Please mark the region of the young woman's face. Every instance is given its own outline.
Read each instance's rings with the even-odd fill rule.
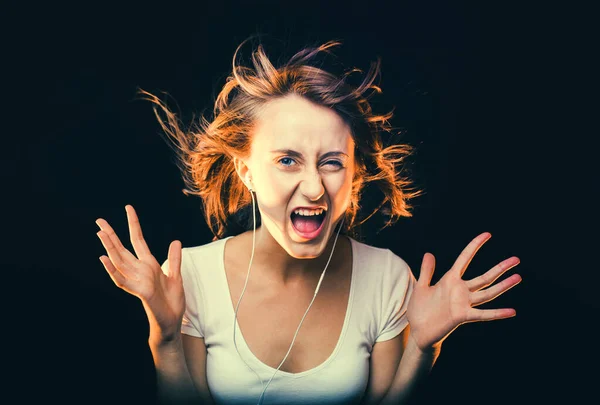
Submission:
[[[277,242],[294,258],[313,258],[320,255],[343,216],[350,203],[352,182],[354,171],[354,144],[349,127],[336,112],[329,108],[317,105],[297,95],[293,94],[268,103],[260,113],[253,134],[250,158],[247,163],[260,210],[262,223]],[[298,207],[322,207],[326,209],[321,216],[299,217],[294,213]]]

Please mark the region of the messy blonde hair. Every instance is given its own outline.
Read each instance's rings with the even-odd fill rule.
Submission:
[[[420,190],[415,189],[408,178],[400,176],[400,165],[413,150],[410,145],[398,143],[385,147],[381,135],[393,131],[388,121],[394,113],[374,114],[368,99],[375,93],[381,93],[381,89],[373,83],[380,72],[380,59],[373,63],[363,81],[356,87],[348,83],[348,75],[362,70],[353,68],[338,76],[310,63],[321,53],[330,54],[330,49],[342,43],[330,40],[320,46],[303,48],[280,67],[275,68],[260,45],[251,53],[254,69],[237,64],[237,54],[247,39],[237,47],[233,57],[233,68],[215,102],[212,117],[208,120],[202,115],[198,125],[193,123],[188,130],[184,129],[179,118],[156,96],[146,91],[138,89],[144,99],[152,102],[154,112],[164,132],[171,138],[186,188],[182,190],[185,195],[197,195],[203,200],[205,218],[215,240],[252,229],[252,200],[249,192],[235,170],[233,157],[246,158],[250,152],[251,132],[258,112],[266,103],[292,93],[299,95],[319,105],[335,110],[350,128],[355,145],[355,169],[349,206],[346,212],[343,233],[360,238],[359,226],[378,211],[388,218],[383,228],[393,224],[402,216],[411,217],[409,200],[421,194]],[[368,213],[364,211],[359,203],[366,184],[381,196]],[[165,114],[166,120],[161,119],[158,109]]]

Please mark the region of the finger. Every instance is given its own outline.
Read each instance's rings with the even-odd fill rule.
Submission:
[[[106,270],[113,281],[118,287],[123,289],[127,289],[126,285],[127,283],[127,278],[115,267],[107,256],[102,255],[99,258],[103,265]]]
[[[96,220],[96,223],[100,228],[108,237],[112,243],[119,252],[122,258],[130,261],[137,260],[137,257],[127,250],[123,245],[113,229],[108,223],[108,222],[101,218]]]
[[[479,309],[471,308],[467,314],[467,322],[489,321],[503,319],[512,317],[516,316],[516,312],[514,308],[491,309]]]
[[[135,251],[139,259],[152,257],[152,255],[143,236],[143,235],[139,219],[135,210],[132,205],[126,205],[125,209],[127,213],[129,230],[130,236],[130,240]]]
[[[129,275],[132,274],[130,267],[127,262],[123,258],[121,254],[122,250],[115,247],[112,241],[104,231],[100,231],[96,233],[100,239],[109,256],[110,260],[117,269],[125,276],[129,278]]]
[[[512,257],[501,262],[485,273],[477,277],[465,282],[470,291],[474,292],[486,287],[490,285],[494,282],[503,274],[510,269],[514,267],[520,263],[520,259],[517,257]]]
[[[452,268],[452,271],[458,272],[460,277],[463,275],[475,254],[484,243],[491,238],[491,234],[488,232],[484,232],[473,239],[465,248],[461,253],[455,262]]]
[[[515,274],[510,277],[495,285],[487,289],[475,292],[471,294],[471,305],[476,306],[490,301],[494,299],[498,296],[502,294],[521,282],[522,279],[520,275]]]
[[[168,254],[169,261],[168,268],[169,273],[168,276],[178,279],[181,277],[181,268],[182,246],[180,241],[176,240],[170,243]]]
[[[417,279],[418,284],[425,286],[429,286],[434,272],[435,266],[435,258],[433,254],[429,253],[425,253],[422,263],[418,281]]]

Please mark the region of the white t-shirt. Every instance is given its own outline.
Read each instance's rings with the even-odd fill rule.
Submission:
[[[407,263],[390,250],[370,246],[350,238],[353,255],[353,266],[349,300],[341,334],[337,344],[329,358],[315,368],[299,373],[289,373],[279,369],[268,386],[263,398],[263,405],[282,404],[290,405],[323,404],[358,404],[366,390],[369,374],[369,359],[374,343],[395,338],[408,324],[406,313],[407,305],[416,281]],[[250,351],[236,322],[236,343],[243,360],[239,356],[233,343],[234,307],[230,294],[224,267],[224,246],[228,237],[199,246],[183,248],[181,269],[186,299],[186,309],[182,324],[182,333],[203,338],[207,349],[206,371],[209,389],[216,404],[239,405],[256,405],[264,388],[276,369],[264,364]],[[163,271],[167,268],[168,258],[162,265]]]

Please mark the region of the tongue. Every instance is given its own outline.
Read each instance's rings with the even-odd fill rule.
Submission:
[[[299,231],[304,233],[308,233],[313,232],[317,230],[321,224],[321,217],[317,216],[306,216],[308,217],[300,216],[293,216],[292,221],[295,228]]]

